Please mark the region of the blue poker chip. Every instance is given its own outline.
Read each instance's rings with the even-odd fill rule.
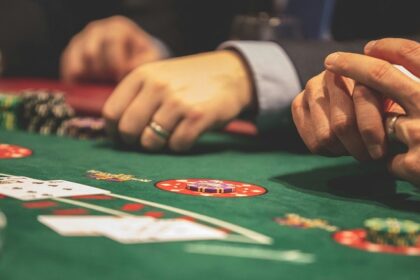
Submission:
[[[197,192],[206,193],[232,193],[236,191],[236,187],[234,185],[225,183],[223,181],[213,180],[208,180],[204,181],[199,181],[187,183],[186,189]]]

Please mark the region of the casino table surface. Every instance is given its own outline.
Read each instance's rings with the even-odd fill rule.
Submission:
[[[120,148],[106,141],[79,140],[54,136],[45,136],[19,131],[0,131],[0,142],[23,146],[33,150],[33,156],[19,159],[0,159],[0,172],[40,179],[61,179],[106,189],[117,195],[159,203],[225,221],[268,237],[271,242],[264,243],[244,238],[240,239],[133,244],[122,244],[103,237],[63,237],[37,221],[38,215],[52,215],[52,208],[30,209],[23,207],[23,201],[5,197],[0,199],[0,207],[8,219],[4,250],[0,256],[0,280],[41,279],[201,279],[420,279],[420,256],[416,256],[364,251],[337,243],[333,238],[333,233],[322,229],[289,227],[275,222],[275,218],[291,213],[313,219],[322,219],[342,230],[362,228],[365,220],[373,217],[407,219],[420,222],[420,190],[408,183],[392,179],[385,171],[385,164],[360,164],[349,158],[327,158],[307,154],[286,144],[280,144],[282,136],[275,140],[224,133],[209,133],[203,136],[190,153],[183,154],[163,153],[156,154]],[[184,195],[161,190],[154,185],[163,179],[207,178],[238,181],[258,185],[268,189],[266,194],[250,197],[224,198]],[[115,173],[131,174],[141,178],[148,178],[152,182],[112,182],[95,180],[86,176],[86,171],[92,169]],[[296,251],[313,256],[311,262],[303,263],[265,257],[263,251],[268,255],[286,251]],[[83,200],[83,202],[119,210],[126,201],[115,197],[109,200]],[[211,253],[214,248],[246,252],[248,256],[241,254],[236,256]],[[164,218],[178,217],[177,213],[147,207],[135,214],[143,215],[145,211],[162,211]],[[55,210],[77,208],[65,203],[59,203]],[[105,215],[92,209],[85,209],[89,215]],[[208,248],[208,252],[196,252],[190,248]]]

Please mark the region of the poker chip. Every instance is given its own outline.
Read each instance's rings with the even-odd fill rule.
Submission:
[[[417,244],[410,246],[396,246],[384,244],[379,244],[370,242],[367,238],[367,231],[364,229],[354,229],[348,230],[339,231],[333,234],[333,238],[337,243],[353,248],[370,252],[377,253],[381,253],[398,254],[410,256],[420,256],[420,240],[417,240]]]
[[[32,151],[29,149],[20,146],[5,144],[0,144],[0,159],[12,159],[30,157],[28,156],[32,155]]]
[[[166,191],[179,194],[208,197],[231,198],[258,196],[266,193],[267,191],[264,187],[242,182],[226,180],[205,179],[195,178],[188,179],[179,179],[167,180],[158,182],[155,186],[160,189]]]
[[[74,116],[74,110],[68,105],[67,105],[64,97],[64,93],[55,91],[43,90],[26,90],[21,93],[23,108],[22,120],[23,128],[30,132],[38,133],[46,135],[56,134],[57,130],[62,123]]]
[[[67,136],[79,139],[102,139],[106,137],[105,126],[105,120],[101,118],[79,117],[76,117],[69,119],[62,123],[57,130],[57,134],[61,136]]]
[[[218,180],[210,180],[206,181],[200,181],[187,183],[187,189],[192,191],[204,193],[230,193],[235,192],[236,188],[235,186],[231,184],[227,184],[222,181]]]
[[[400,220],[392,218],[380,219],[382,218],[373,218],[365,221],[364,225],[367,234],[366,237],[367,240],[373,243],[395,246],[413,246],[417,244],[417,241],[420,235],[420,224],[407,220]]]

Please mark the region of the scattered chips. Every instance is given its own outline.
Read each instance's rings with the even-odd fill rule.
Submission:
[[[117,182],[135,181],[142,182],[152,182],[149,179],[137,178],[132,175],[124,174],[116,174],[110,173],[94,170],[90,170],[85,173],[88,177],[93,179],[106,181]]]
[[[381,219],[379,218],[371,218],[373,219],[366,220],[364,224],[366,231],[366,239],[372,243],[389,245],[392,246],[413,246],[417,244],[417,241],[420,235],[420,224],[407,220],[400,220],[392,218]]]
[[[20,146],[5,144],[0,144],[0,159],[10,159],[23,158],[28,157],[32,155],[32,151],[29,149]]]
[[[338,230],[338,227],[330,225],[327,221],[320,219],[311,219],[302,217],[296,214],[286,214],[285,217],[277,218],[274,219],[278,224],[291,227],[308,229],[311,228],[315,228],[322,229],[328,231],[333,232]]]
[[[157,188],[170,192],[188,195],[212,197],[223,197],[228,198],[257,196],[267,193],[266,189],[260,186],[241,182],[224,180],[206,179],[191,178],[191,179],[168,180],[159,182],[156,185]]]

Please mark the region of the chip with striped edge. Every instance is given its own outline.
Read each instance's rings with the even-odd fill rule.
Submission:
[[[157,182],[155,186],[160,189],[166,191],[179,194],[198,196],[207,197],[230,198],[249,197],[262,195],[268,192],[264,187],[252,184],[236,181],[214,179],[194,178],[187,179],[174,179]]]

